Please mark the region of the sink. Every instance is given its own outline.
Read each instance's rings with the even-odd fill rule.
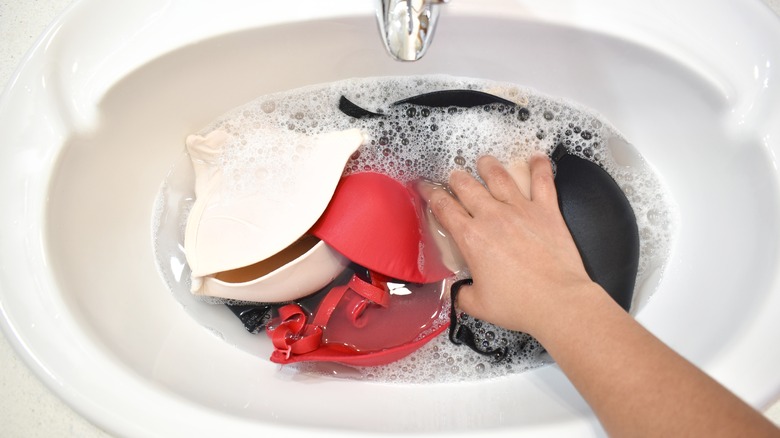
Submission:
[[[775,347],[780,331],[780,284],[778,280],[780,225],[780,102],[778,79],[780,22],[760,1],[730,2],[725,0],[632,4],[611,0],[564,2],[492,0],[477,2],[454,1],[442,8],[436,39],[422,61],[398,64],[386,55],[377,32],[372,2],[353,0],[330,3],[302,0],[294,8],[236,1],[205,3],[142,0],[118,7],[94,0],[82,0],[57,21],[31,55],[0,102],[0,197],[3,207],[0,249],[0,301],[3,331],[38,377],[84,416],[117,435],[203,436],[263,433],[343,435],[350,433],[424,434],[455,431],[476,435],[603,435],[591,410],[557,367],[547,366],[524,373],[482,381],[417,385],[363,382],[296,373],[247,353],[246,348],[268,349],[267,340],[253,336],[239,349],[224,339],[249,336],[236,320],[235,333],[218,332],[197,322],[169,292],[156,269],[151,234],[156,194],[162,181],[183,152],[185,138],[223,113],[262,94],[352,77],[442,73],[516,83],[591,107],[617,127],[655,169],[675,203],[679,222],[665,274],[653,278],[657,291],[634,316],[653,333],[754,406],[764,406],[780,395],[780,352]]]

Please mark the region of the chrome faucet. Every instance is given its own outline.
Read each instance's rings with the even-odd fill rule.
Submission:
[[[383,41],[388,52],[394,59],[404,61],[415,61],[421,58],[425,53],[432,40],[438,17],[439,5],[446,3],[450,0],[377,0],[377,17],[380,33]]]

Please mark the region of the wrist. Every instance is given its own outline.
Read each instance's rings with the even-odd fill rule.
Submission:
[[[550,300],[542,311],[538,320],[528,332],[549,350],[561,343],[565,343],[584,336],[589,336],[604,322],[616,317],[621,318],[626,316],[625,311],[617,305],[603,288],[595,282],[588,280],[573,285],[564,290],[560,290],[555,300]]]

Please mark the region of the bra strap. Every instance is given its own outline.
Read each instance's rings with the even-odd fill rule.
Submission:
[[[275,349],[274,354],[282,354],[287,360],[292,355],[304,354],[315,350],[320,346],[322,337],[322,329],[317,326],[306,324],[307,315],[299,305],[295,304],[289,304],[279,308],[279,314],[281,322],[278,326],[268,331]]]
[[[275,349],[274,354],[282,354],[286,360],[292,355],[298,355],[307,353],[317,350],[322,343],[323,329],[327,324],[331,316],[347,291],[351,290],[364,298],[361,310],[367,306],[366,300],[375,303],[383,307],[388,307],[390,298],[388,291],[360,279],[357,275],[353,275],[347,284],[332,288],[321,301],[311,323],[307,323],[307,316],[303,309],[297,304],[289,304],[279,308],[279,315],[281,322],[275,328],[267,330]],[[360,312],[353,312],[353,319],[357,320]]]
[[[459,318],[459,313],[456,307],[456,302],[457,296],[463,286],[469,286],[473,284],[473,279],[468,278],[457,281],[451,285],[451,306],[450,315],[449,338],[452,343],[458,345],[464,344],[479,354],[492,357],[495,362],[499,362],[505,359],[509,353],[507,347],[502,347],[495,349],[483,349],[478,346],[473,332],[470,328],[460,323]]]

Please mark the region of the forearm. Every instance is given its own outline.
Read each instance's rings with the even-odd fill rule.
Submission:
[[[567,305],[548,311],[549,319],[543,328],[534,333],[592,408],[608,432],[614,436],[780,436],[780,430],[712,379],[662,343],[613,302],[596,284],[576,289],[567,295]]]
[[[530,333],[542,343],[591,406],[609,433],[615,436],[751,436],[780,436],[780,431],[761,415],[662,343],[630,317],[597,285],[590,281],[575,244],[560,212],[550,164],[546,156],[531,157],[527,171],[520,168],[514,178],[494,157],[482,157],[476,165],[486,187],[464,172],[453,172],[449,184],[457,200],[443,190],[432,192],[429,203],[436,217],[452,235],[471,272],[474,283],[461,289],[456,304],[468,314],[509,329]]]

